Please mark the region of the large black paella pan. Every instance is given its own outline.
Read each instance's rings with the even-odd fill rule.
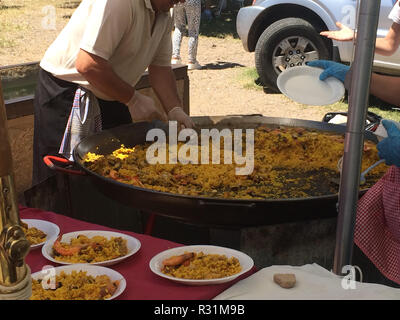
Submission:
[[[88,169],[83,160],[88,152],[105,155],[111,153],[122,145],[130,147],[146,143],[146,135],[149,130],[155,128],[161,128],[167,132],[167,126],[159,121],[151,123],[138,123],[120,127],[105,131],[86,138],[80,142],[74,151],[75,166],[90,177],[95,186],[111,198],[138,209],[166,216],[189,223],[210,226],[233,227],[245,227],[292,222],[310,219],[333,217],[337,214],[336,206],[338,199],[337,193],[333,192],[323,195],[299,198],[265,199],[225,199],[221,198],[183,195],[157,191],[123,183],[107,178]],[[346,130],[344,126],[321,122],[284,118],[271,118],[259,116],[227,116],[225,117],[192,117],[198,128],[238,128],[242,129],[255,128],[261,125],[272,128],[281,127],[299,127],[344,134]],[[371,131],[365,131],[365,138],[377,144],[377,138]],[[321,177],[321,186],[334,183]],[[361,195],[368,189],[360,190]]]

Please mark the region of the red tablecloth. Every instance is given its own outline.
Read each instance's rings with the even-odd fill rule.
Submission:
[[[125,278],[127,282],[126,290],[117,298],[123,300],[207,300],[211,299],[238,281],[250,275],[257,270],[254,268],[237,279],[228,283],[215,285],[199,286],[190,286],[177,283],[160,277],[156,275],[150,270],[149,265],[151,258],[162,251],[183,245],[177,243],[133,232],[117,230],[103,226],[74,219],[61,215],[36,209],[20,207],[20,217],[23,219],[37,219],[49,221],[59,225],[61,234],[75,231],[84,230],[100,230],[121,232],[132,236],[138,239],[141,243],[141,247],[139,251],[129,258],[115,265],[109,267],[122,274]],[[26,258],[26,263],[30,266],[32,274],[40,270],[46,265],[56,265],[42,256],[41,249],[35,249],[30,252]]]

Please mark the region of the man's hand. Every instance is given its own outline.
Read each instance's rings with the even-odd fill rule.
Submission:
[[[180,130],[184,127],[189,128],[193,128],[194,126],[192,121],[188,115],[186,115],[182,108],[181,109],[182,104],[177,88],[175,76],[170,66],[165,66],[149,65],[149,73],[150,83],[159,100],[162,104],[164,109],[168,115],[169,120],[178,122],[178,130]]]
[[[386,165],[395,165],[400,168],[400,130],[393,121],[382,120],[382,123],[386,130],[388,135],[389,136],[378,143],[377,148],[379,152],[378,154],[381,159],[385,159]]]
[[[168,112],[168,120],[173,121],[177,121],[178,123],[178,130],[185,128],[194,128],[195,126],[193,122],[189,116],[185,113],[181,107],[175,107]]]
[[[320,35],[325,36],[330,39],[336,40],[339,41],[350,41],[354,39],[354,31],[346,26],[340,23],[341,22],[336,22],[337,27],[341,30],[335,31],[324,31],[320,32]]]
[[[154,120],[158,120],[167,121],[166,115],[157,108],[153,99],[136,91],[135,91],[134,95],[126,105],[127,105],[132,118],[132,122],[148,121],[149,122]]]
[[[316,60],[308,62],[305,64],[312,67],[318,67],[324,69],[319,78],[322,82],[323,81],[329,77],[334,77],[344,83],[346,76],[346,75],[350,68],[349,66],[335,62],[326,60]]]

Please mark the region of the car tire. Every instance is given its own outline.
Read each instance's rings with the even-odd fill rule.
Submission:
[[[301,65],[305,65],[306,61],[321,59],[331,59],[331,51],[328,45],[311,24],[305,20],[298,18],[286,18],[276,21],[263,31],[257,43],[255,51],[255,65],[262,84],[275,92],[280,92],[276,83],[278,75],[286,68]],[[293,47],[291,52],[290,46]]]

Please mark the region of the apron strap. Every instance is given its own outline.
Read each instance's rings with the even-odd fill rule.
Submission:
[[[70,114],[68,120],[60,146],[59,153],[71,161],[73,161],[73,150],[80,141],[86,137],[102,130],[101,123],[101,114],[99,105],[97,99],[92,92],[91,92],[80,87],[76,90]]]

